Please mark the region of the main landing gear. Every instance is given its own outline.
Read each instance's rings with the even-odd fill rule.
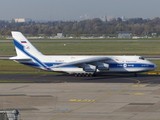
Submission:
[[[137,73],[134,73],[134,76],[137,77]]]
[[[75,73],[74,75],[77,77],[88,77],[97,76],[95,74],[91,73]]]

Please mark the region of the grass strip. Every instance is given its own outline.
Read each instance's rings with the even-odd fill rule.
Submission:
[[[14,71],[0,71],[0,74],[56,74],[54,75],[60,74],[64,74],[64,73],[50,72],[34,72],[30,71],[32,72],[27,71],[23,70],[25,71],[16,71],[18,72]]]
[[[53,55],[132,55],[151,56],[159,56],[160,54],[160,46],[159,48],[160,41],[154,41],[150,40],[152,41],[128,41],[122,42],[124,41],[118,42],[114,42],[110,41],[106,42],[67,42],[35,42],[32,44],[44,54]],[[16,55],[16,52],[15,52],[13,43],[2,42],[1,44],[0,42],[0,55]],[[65,43],[65,47],[64,45]]]
[[[36,81],[9,81],[3,80],[5,81],[1,80],[0,79],[0,83],[34,83]]]

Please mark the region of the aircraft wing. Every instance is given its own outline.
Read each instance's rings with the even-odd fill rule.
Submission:
[[[108,57],[93,57],[85,59],[84,59],[71,62],[64,63],[59,65],[56,65],[50,68],[56,68],[70,65],[80,66],[82,64],[92,64],[92,63],[105,61],[111,59]]]

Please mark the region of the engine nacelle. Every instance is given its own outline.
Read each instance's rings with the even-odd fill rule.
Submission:
[[[86,63],[83,67],[83,70],[86,72],[95,72],[96,70],[96,66],[91,65],[87,64]]]
[[[104,63],[100,63],[97,65],[97,69],[101,71],[104,70],[109,70],[109,64]]]

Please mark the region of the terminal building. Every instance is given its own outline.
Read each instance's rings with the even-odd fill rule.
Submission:
[[[16,18],[12,20],[16,23],[18,23],[31,22],[32,20],[28,18]]]
[[[127,32],[123,31],[122,32],[118,32],[118,38],[131,38],[131,32]]]

